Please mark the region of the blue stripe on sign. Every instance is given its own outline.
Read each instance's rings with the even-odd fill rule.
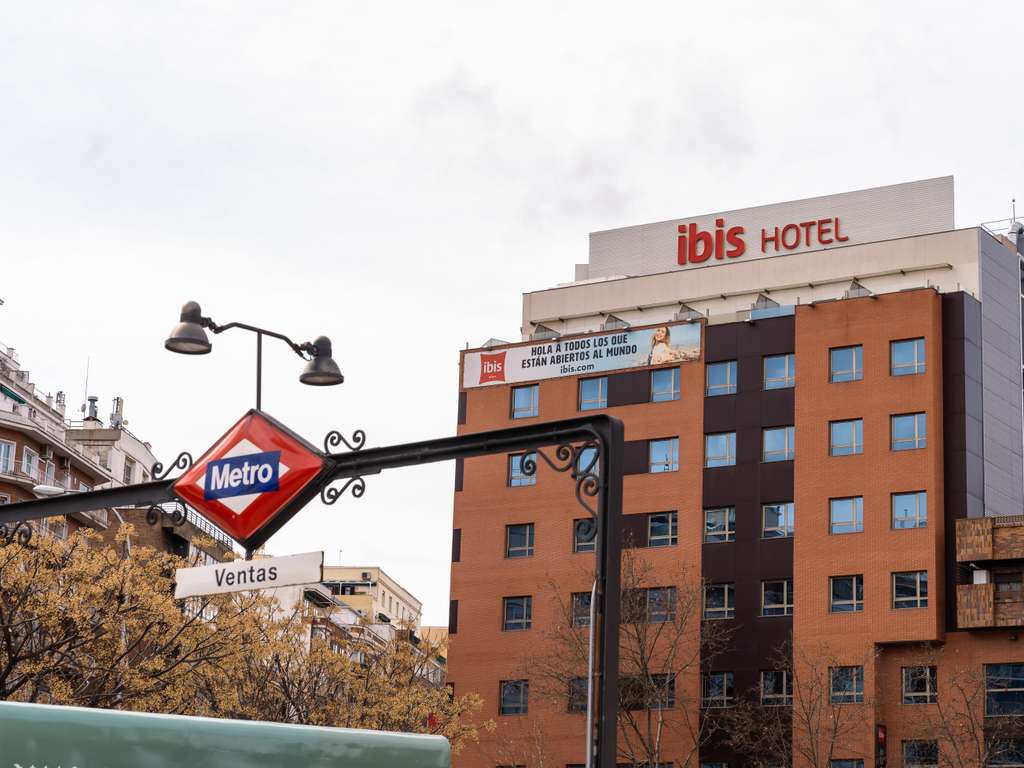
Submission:
[[[279,467],[281,450],[249,454],[221,459],[209,462],[206,468],[204,498],[208,500],[259,493],[279,490]]]

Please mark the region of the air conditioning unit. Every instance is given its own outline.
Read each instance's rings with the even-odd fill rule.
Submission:
[[[361,576],[362,580],[366,581],[370,580],[372,575],[371,572],[362,572]]]
[[[51,460],[53,457],[53,450],[52,446],[46,445],[41,447],[40,452],[40,458],[44,460]]]

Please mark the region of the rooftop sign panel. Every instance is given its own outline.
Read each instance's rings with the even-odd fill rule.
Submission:
[[[953,176],[937,178],[851,192],[591,233],[589,264],[578,267],[577,280],[620,276],[635,276],[715,266],[742,260],[758,259],[953,230]]]

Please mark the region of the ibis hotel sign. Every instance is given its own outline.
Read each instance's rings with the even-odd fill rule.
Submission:
[[[612,371],[637,367],[686,362],[700,359],[702,325],[698,323],[680,323],[637,330],[621,330],[581,337],[552,339],[498,350],[467,352],[463,358],[463,387],[468,388]]]
[[[714,266],[812,251],[827,251],[852,245],[953,230],[953,180],[950,176],[820,197],[591,233],[589,263],[577,267],[577,280],[621,276],[634,276]],[[822,258],[842,258],[841,254],[822,253]]]

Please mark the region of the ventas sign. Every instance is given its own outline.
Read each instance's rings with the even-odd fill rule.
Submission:
[[[467,352],[463,358],[463,387],[467,388],[595,373],[639,367],[663,365],[699,360],[701,352],[701,325],[697,323],[678,323],[652,328],[617,331],[580,337],[546,340],[496,351]]]

